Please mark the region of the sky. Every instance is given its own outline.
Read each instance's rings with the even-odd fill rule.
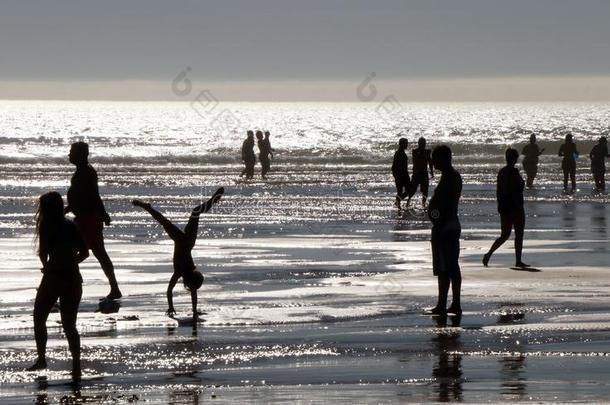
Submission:
[[[220,1],[188,0],[1,0],[0,5],[0,98],[97,98],[172,99],[177,97],[167,87],[182,70],[189,66],[188,77],[199,86],[212,89],[230,99],[276,99],[281,100],[353,98],[354,88],[372,72],[383,91],[396,93],[401,98],[531,98],[610,98],[610,0],[305,0],[224,0]]]

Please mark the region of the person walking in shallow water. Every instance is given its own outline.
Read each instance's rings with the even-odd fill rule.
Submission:
[[[66,213],[72,212],[75,216],[74,220],[78,227],[88,247],[99,262],[110,284],[110,292],[106,299],[118,299],[122,297],[115,274],[113,264],[105,248],[103,234],[104,225],[110,225],[111,220],[104,206],[99,193],[97,173],[88,161],[89,147],[86,142],[77,142],[72,144],[68,160],[77,167],[67,193],[68,206],[64,209]]]
[[[462,188],[462,180],[460,175],[452,166],[452,154],[450,148],[445,145],[439,145],[432,151],[433,167],[441,172],[441,177],[428,206],[428,216],[432,224],[431,241],[433,265],[433,273],[438,279],[438,300],[435,307],[426,311],[425,314],[438,315],[454,314],[458,316],[462,315],[461,302],[461,285],[462,281],[459,260],[461,226],[458,216],[458,206]],[[453,302],[450,307],[446,308],[449,289],[451,286]]]
[[[259,143],[259,147],[262,170],[261,173],[264,180],[270,169],[270,159],[273,159],[273,154],[274,150],[271,146],[270,139],[270,131],[265,131],[264,135],[264,139]]]
[[[200,214],[208,212],[214,204],[219,201],[224,192],[224,188],[219,188],[208,201],[195,207],[192,211],[187,224],[183,230],[181,230],[158,211],[152,208],[151,204],[138,200],[133,200],[132,205],[142,208],[150,214],[157,222],[161,224],[167,234],[174,243],[173,263],[174,271],[169,283],[167,291],[168,308],[167,315],[172,317],[176,313],[173,303],[173,289],[181,277],[185,286],[191,293],[192,312],[193,320],[197,322],[199,314],[197,310],[197,291],[201,286],[204,279],[202,274],[197,270],[192,257],[192,253],[197,237],[198,227]]]
[[[434,178],[434,173],[430,150],[426,148],[426,138],[420,137],[418,141],[418,148],[412,150],[412,162],[413,168],[409,196],[407,202],[407,207],[409,206],[411,199],[416,192],[418,187],[419,187],[422,194],[422,205],[425,207],[428,195],[429,184],[428,167],[430,172],[430,177]]]
[[[567,192],[568,184],[568,176],[571,181],[571,191],[573,194],[576,190],[576,160],[580,154],[577,150],[575,142],[574,144],[572,134],[567,134],[565,138],[565,143],[561,145],[558,154],[562,159],[562,164],[564,192]]]
[[[498,210],[501,220],[501,236],[495,240],[490,249],[484,256],[482,262],[486,268],[492,255],[509,237],[513,228],[515,229],[515,241],[514,245],[516,258],[515,266],[519,268],[526,268],[530,266],[522,262],[522,252],[525,220],[524,203],[523,193],[525,184],[518,170],[515,166],[519,156],[517,149],[508,148],[505,155],[507,165],[499,171],[497,178],[497,198]]]
[[[247,134],[247,138],[243,142],[241,151],[242,159],[245,165],[245,167],[240,176],[246,176],[246,179],[252,179],[254,174],[254,168],[256,163],[256,159],[254,149],[254,143],[255,145],[254,136],[254,132],[248,129]]]
[[[532,188],[538,169],[539,156],[544,152],[544,148],[542,149],[539,148],[536,142],[536,135],[531,133],[530,138],[530,143],[524,146],[522,153],[524,156],[522,163],[523,168],[526,174],[527,181],[526,182],[527,188]]]
[[[266,179],[266,175],[270,169],[270,154],[272,157],[272,154],[269,137],[269,132],[265,132],[265,138],[262,131],[257,131],[256,136],[257,140],[257,144],[259,151],[259,160],[261,164],[261,175],[263,179]]]
[[[37,359],[34,365],[26,370],[32,371],[46,368],[47,320],[52,308],[59,298],[61,320],[62,326],[67,339],[72,357],[72,376],[79,379],[81,373],[80,358],[80,339],[76,326],[77,315],[82,293],[82,278],[79,271],[79,263],[88,258],[88,249],[75,224],[64,217],[64,206],[62,198],[57,192],[50,192],[40,196],[36,222],[36,236],[38,244],[38,255],[42,264],[42,279],[35,298],[33,318],[37,353]]]
[[[599,140],[597,144],[593,147],[589,155],[591,160],[591,169],[593,174],[595,185],[595,190],[600,193],[605,191],[605,159],[610,156],[608,152],[607,139],[603,135]]]
[[[410,181],[408,169],[408,159],[406,152],[408,145],[408,140],[405,138],[400,138],[398,146],[398,150],[394,153],[392,168],[392,172],[395,182],[397,193],[395,203],[395,205],[400,211],[401,207],[401,201],[408,195],[410,188]]]

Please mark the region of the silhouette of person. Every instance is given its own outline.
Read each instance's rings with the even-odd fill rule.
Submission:
[[[79,271],[79,264],[89,256],[88,249],[75,223],[65,218],[63,201],[61,195],[56,192],[50,192],[40,196],[36,222],[36,236],[38,243],[38,255],[42,264],[42,279],[36,295],[34,306],[34,328],[37,351],[37,359],[34,365],[26,370],[31,371],[47,368],[46,355],[47,332],[46,323],[48,316],[58,299],[60,303],[60,311],[62,326],[67,339],[72,357],[72,376],[79,379],[81,373],[80,360],[80,339],[76,326],[77,315],[82,293],[82,278]]]
[[[436,306],[425,312],[432,315],[444,315],[448,313],[460,316],[462,312],[460,299],[462,278],[459,263],[459,259],[461,227],[458,215],[458,206],[462,188],[462,180],[460,175],[452,166],[452,156],[451,149],[445,145],[441,145],[434,148],[431,156],[434,168],[441,172],[441,178],[430,201],[428,209],[428,216],[433,225],[431,235],[431,242],[433,261],[433,274],[438,277],[438,301]],[[451,285],[453,301],[450,307],[446,308],[448,293]]]
[[[245,165],[245,167],[240,176],[246,175],[246,179],[250,179],[253,178],[254,172],[254,168],[256,163],[256,159],[254,149],[254,132],[250,130],[247,133],[247,137],[242,144],[242,148],[241,152],[242,156],[242,160]]]
[[[605,192],[605,159],[610,156],[608,152],[607,139],[603,135],[599,140],[597,144],[593,147],[589,155],[591,160],[591,169],[594,177],[596,192]]]
[[[422,194],[422,203],[425,207],[427,201],[429,185],[428,168],[430,172],[430,177],[434,178],[434,171],[432,162],[430,149],[426,149],[426,138],[420,137],[418,141],[418,148],[412,150],[412,162],[413,168],[409,196],[407,203],[407,207],[408,207],[412,197],[417,192],[418,185]]]
[[[518,170],[515,166],[518,160],[519,155],[517,150],[512,148],[507,148],[505,155],[507,164],[499,172],[497,178],[497,190],[496,194],[497,198],[498,210],[501,220],[501,236],[495,240],[490,249],[483,257],[483,264],[486,268],[492,255],[509,237],[513,228],[515,229],[515,248],[516,262],[515,266],[519,268],[526,268],[530,266],[522,262],[522,252],[525,218],[523,193],[525,184]]]
[[[197,321],[199,313],[197,311],[197,291],[201,286],[204,279],[202,274],[196,270],[191,253],[196,241],[200,214],[208,212],[215,203],[219,201],[224,192],[224,188],[219,188],[208,201],[197,206],[192,211],[190,217],[183,231],[181,230],[158,211],[152,208],[151,204],[138,200],[133,200],[132,204],[142,208],[148,212],[157,222],[161,224],[169,237],[173,240],[174,244],[173,263],[174,271],[168,285],[167,294],[168,305],[167,316],[173,316],[176,312],[173,305],[173,288],[181,277],[185,286],[190,291],[193,315],[193,320]]]
[[[261,157],[262,173],[262,177],[265,178],[270,169],[270,159],[273,159],[273,154],[274,150],[271,146],[270,139],[270,132],[265,130],[264,135],[264,140],[261,142],[259,142],[259,149]],[[263,149],[260,148],[262,143]]]
[[[270,169],[270,154],[272,154],[270,144],[269,137],[269,132],[266,132],[266,137],[263,137],[263,133],[261,130],[256,132],[257,143],[259,151],[259,159],[261,163],[261,175],[264,180],[267,174]]]
[[[571,192],[576,192],[576,160],[579,155],[575,143],[573,142],[573,138],[572,134],[567,134],[565,138],[565,143],[561,145],[559,151],[558,155],[562,158],[562,167],[564,178],[563,185],[564,183],[564,192],[567,192],[568,182],[568,176],[571,181]]]
[[[539,156],[544,152],[544,148],[540,149],[536,143],[536,135],[531,133],[530,138],[530,143],[524,146],[522,150],[522,154],[524,157],[522,164],[524,170],[526,174],[527,181],[526,182],[527,188],[532,188],[538,169]]]
[[[65,209],[65,213],[72,212],[75,216],[74,220],[78,227],[88,247],[99,262],[110,284],[110,292],[106,299],[118,299],[122,297],[116,278],[113,264],[105,248],[103,234],[103,224],[110,225],[111,220],[100,197],[98,185],[98,177],[96,171],[88,162],[89,148],[88,144],[84,142],[76,142],[71,145],[69,156],[69,161],[77,167],[72,179],[67,194],[68,205]]]
[[[392,172],[395,182],[397,192],[395,205],[400,211],[401,207],[401,201],[408,195],[410,188],[410,181],[408,169],[408,157],[406,153],[408,145],[408,140],[405,138],[400,138],[398,148],[393,157]]]

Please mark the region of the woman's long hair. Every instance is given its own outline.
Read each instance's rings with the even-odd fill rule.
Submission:
[[[64,219],[64,206],[62,198],[58,192],[52,191],[44,194],[40,197],[36,217],[35,243],[38,242],[38,251],[40,251],[40,245],[45,244],[52,236],[54,232]]]

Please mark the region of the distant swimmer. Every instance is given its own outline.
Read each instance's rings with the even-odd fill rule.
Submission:
[[[395,182],[397,192],[395,205],[400,211],[401,207],[401,202],[406,196],[407,198],[410,188],[410,181],[408,169],[408,158],[406,152],[408,145],[408,140],[405,138],[400,138],[397,150],[394,155],[392,167],[392,172]]]
[[[429,169],[430,177],[434,178],[434,170],[432,162],[430,149],[426,149],[426,139],[422,137],[418,141],[418,148],[412,150],[412,162],[413,168],[409,196],[407,203],[407,207],[408,207],[412,197],[417,191],[418,186],[422,194],[422,203],[425,208],[428,196],[429,184],[428,168]]]
[[[517,149],[508,148],[505,154],[507,164],[499,172],[497,178],[497,201],[501,222],[501,234],[499,238],[495,240],[490,249],[483,257],[483,264],[486,268],[492,255],[509,237],[513,228],[515,229],[515,241],[514,245],[516,258],[516,262],[515,266],[519,268],[526,268],[530,266],[522,262],[522,251],[525,221],[524,202],[524,198],[523,194],[525,183],[518,170],[515,166],[519,156]]]
[[[597,144],[593,147],[589,155],[591,160],[591,169],[594,177],[596,192],[605,192],[605,159],[610,156],[608,150],[607,141],[606,137],[602,136],[599,140]]]
[[[256,159],[254,149],[255,142],[254,137],[254,132],[250,130],[247,133],[247,137],[243,142],[241,151],[242,159],[244,163],[245,167],[240,176],[246,176],[246,179],[250,179],[253,178]]]
[[[536,135],[531,133],[530,138],[530,143],[524,146],[522,153],[524,157],[522,164],[527,178],[526,182],[527,188],[532,188],[538,169],[539,156],[544,152],[544,148],[540,149],[536,143]]]
[[[572,193],[576,191],[576,160],[580,154],[577,150],[575,142],[574,144],[572,134],[567,134],[565,138],[565,143],[561,145],[558,154],[562,159],[562,163],[564,192],[567,192],[568,184],[568,176],[571,181],[571,191]]]
[[[116,278],[113,264],[105,248],[103,233],[104,224],[108,226],[111,221],[99,194],[97,171],[88,163],[89,149],[88,143],[82,142],[76,142],[71,145],[69,156],[69,161],[76,166],[76,170],[71,179],[71,184],[67,193],[68,204],[65,209],[66,213],[72,212],[75,216],[74,220],[78,227],[88,247],[99,262],[110,284],[110,291],[106,298],[111,300],[123,297]]]
[[[168,309],[167,316],[174,316],[176,312],[173,303],[173,289],[180,278],[182,278],[184,285],[191,293],[191,301],[194,321],[198,321],[197,300],[197,291],[201,286],[204,279],[202,273],[197,271],[191,253],[197,238],[199,219],[201,213],[205,213],[209,211],[213,205],[219,201],[224,192],[224,188],[219,188],[208,201],[198,206],[193,209],[187,224],[183,230],[180,229],[158,211],[152,208],[151,204],[138,200],[133,200],[133,205],[140,207],[147,211],[156,221],[162,225],[166,233],[174,241],[173,263],[174,271],[169,283],[167,290]]]
[[[433,225],[431,239],[433,266],[433,274],[438,277],[438,301],[435,307],[426,311],[425,314],[436,315],[454,314],[458,316],[462,315],[461,302],[461,285],[462,281],[459,263],[461,227],[458,215],[458,206],[462,190],[462,180],[460,174],[451,166],[452,154],[450,148],[445,145],[440,145],[434,149],[431,156],[434,167],[441,172],[441,177],[428,206],[428,216]],[[448,293],[451,286],[453,299],[450,307],[446,308]]]
[[[50,192],[40,196],[36,222],[36,236],[38,243],[38,255],[42,264],[42,279],[38,288],[34,304],[34,329],[37,352],[37,361],[26,370],[31,371],[47,368],[46,354],[47,336],[46,321],[55,304],[59,300],[61,323],[69,345],[69,349],[72,356],[72,374],[75,379],[79,379],[81,374],[80,356],[81,352],[79,334],[76,327],[77,314],[82,294],[82,279],[79,269],[79,264],[89,256],[88,249],[75,223],[65,218],[64,213],[64,206],[62,198],[57,192]]]

